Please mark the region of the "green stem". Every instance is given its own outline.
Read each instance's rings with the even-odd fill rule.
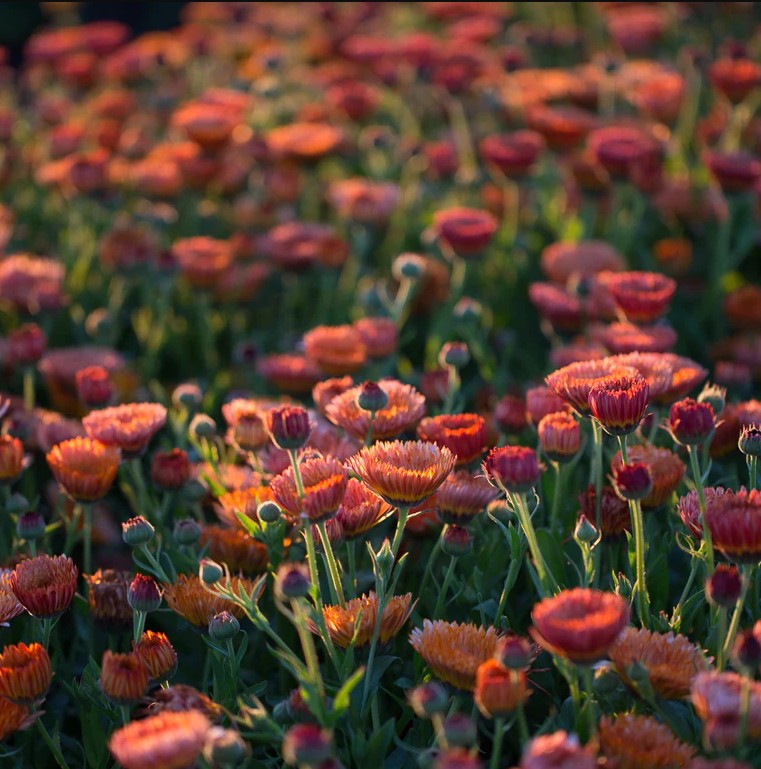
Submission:
[[[31,365],[24,368],[23,377],[23,396],[24,406],[27,411],[32,411],[35,407],[35,369]]]
[[[520,748],[524,748],[529,741],[530,737],[524,706],[521,704],[518,708],[517,715],[517,719],[519,731]]]
[[[524,493],[517,493],[512,495],[518,512],[519,519],[528,543],[529,548],[542,588],[542,598],[554,593],[559,589],[553,575],[549,571],[542,554],[527,505]]]
[[[494,626],[499,629],[504,612],[506,607],[511,588],[514,584],[516,578],[517,572],[520,568],[521,564],[520,560],[514,558],[511,562],[506,575],[494,620]]]
[[[500,762],[505,726],[504,718],[500,717],[496,717],[494,724],[494,734],[491,759],[490,764],[490,769],[498,769]]]
[[[398,517],[397,526],[391,546],[391,551],[395,559],[400,547],[409,513],[409,508],[403,507],[398,507]]]
[[[424,569],[423,575],[418,594],[422,596],[425,595],[425,589],[430,575],[432,574],[433,568],[441,551],[441,536],[439,536],[431,551]]]
[[[602,499],[603,477],[603,445],[604,437],[602,428],[596,420],[592,418],[593,442],[593,453],[591,475],[595,490],[595,526],[598,532],[602,532]],[[599,587],[601,576],[601,565],[602,549],[599,545],[593,550],[594,570],[594,587]]]
[[[133,637],[135,645],[139,644],[142,638],[143,633],[147,616],[146,612],[135,610],[133,610]]]
[[[333,590],[337,602],[342,608],[345,607],[345,600],[340,573],[333,549],[329,537],[325,521],[318,523],[318,527],[327,561]]]
[[[749,474],[749,484],[750,490],[755,490],[757,487],[757,456],[748,454],[746,457],[746,461]]]
[[[355,540],[350,540],[347,544],[347,557],[349,573],[349,578],[352,596],[356,598],[358,588],[356,574],[356,544]]]
[[[374,421],[376,413],[375,411],[370,411],[370,416],[368,422],[368,426],[364,444],[367,447],[371,446],[373,441],[373,431]]]
[[[560,500],[563,490],[563,465],[558,462],[553,462],[556,479],[550,517],[550,530],[555,533],[559,516]]]
[[[587,735],[587,742],[591,743],[595,741],[597,729],[597,723],[593,697],[593,671],[590,666],[585,665],[581,667],[581,676],[584,686],[586,697]]]
[[[43,723],[41,714],[38,714],[35,722],[40,733],[43,739],[47,745],[60,769],[69,769],[68,765],[63,756],[59,745],[51,737]]]
[[[237,692],[238,671],[237,660],[232,638],[228,638],[226,641],[226,645],[227,655],[230,666],[231,681],[230,686],[230,701],[234,703]]]
[[[130,721],[130,714],[129,707],[123,703],[120,707],[120,711],[123,725],[127,725]]]
[[[692,477],[694,481],[699,503],[700,515],[700,520],[702,528],[702,534],[706,550],[706,564],[708,575],[713,574],[714,568],[714,560],[712,540],[710,530],[705,521],[705,499],[703,487],[702,474],[700,470],[698,458],[697,447],[691,444],[688,448]]]
[[[53,627],[56,621],[56,618],[47,617],[41,620],[42,638],[42,644],[46,651],[49,647],[50,638]]]
[[[439,617],[440,612],[445,602],[446,597],[454,572],[457,556],[451,556],[449,565],[445,575],[444,580],[439,591],[432,617],[434,620]]]
[[[728,632],[723,647],[723,659],[728,658],[734,644],[735,638],[738,631],[750,583],[751,576],[744,575],[741,592],[734,609]]]
[[[724,648],[724,642],[727,636],[727,608],[721,605],[718,612],[717,646],[716,661],[716,667],[719,672],[723,671],[725,663]]]

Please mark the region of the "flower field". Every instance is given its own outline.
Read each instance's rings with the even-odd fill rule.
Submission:
[[[79,22],[76,2],[61,6],[25,43],[21,60],[0,48],[0,766],[121,769],[744,769],[761,766],[761,497],[757,465],[761,443],[761,11],[757,3],[218,3],[185,3],[178,28],[135,34],[119,21]]]

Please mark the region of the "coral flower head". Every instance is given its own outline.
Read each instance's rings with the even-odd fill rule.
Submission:
[[[597,769],[597,760],[587,745],[582,747],[577,737],[564,731],[558,731],[553,733],[536,737],[527,745],[520,763],[520,769]]]
[[[350,478],[347,485],[346,490],[336,516],[341,525],[345,539],[350,540],[360,537],[389,516],[393,508],[371,491],[362,483],[354,478]]]
[[[76,437],[56,444],[45,457],[57,482],[70,497],[79,502],[95,502],[102,498],[110,489],[116,477],[121,459],[121,452],[117,446],[108,445],[90,438]]]
[[[686,470],[686,466],[679,457],[668,449],[656,447],[651,445],[637,445],[629,447],[628,458],[630,464],[644,464],[649,468],[653,483],[652,490],[641,502],[643,508],[652,509],[658,508],[669,499],[678,486]],[[614,456],[611,462],[611,467],[615,475],[623,464],[622,456],[619,450]]]
[[[588,397],[589,408],[593,416],[609,434],[618,436],[629,434],[635,430],[644,416],[649,396],[649,386],[643,377],[637,375],[633,377],[609,378],[597,383],[591,388]]]
[[[583,416],[589,416],[591,412],[589,401],[589,395],[592,388],[601,381],[610,378],[633,377],[637,375],[636,369],[631,366],[624,365],[611,358],[605,358],[600,360],[574,362],[555,371],[546,378],[547,385],[569,404],[578,413]]]
[[[31,615],[39,619],[56,617],[65,611],[73,599],[77,585],[78,570],[72,559],[63,555],[51,556],[41,555],[34,558],[22,561],[16,567],[10,579],[10,586],[17,599]]]
[[[24,611],[24,607],[19,602],[12,590],[11,585],[12,570],[2,570],[0,573],[0,625],[4,625]]]
[[[0,655],[0,695],[19,705],[29,705],[40,700],[45,696],[52,680],[52,670],[50,658],[44,647],[38,643],[28,645],[21,643],[16,645],[6,646]]]
[[[623,769],[672,769],[685,766],[695,753],[695,748],[679,740],[669,728],[652,717],[629,714],[619,716],[614,720],[606,716],[601,719],[599,733],[600,752],[614,765]]]
[[[432,501],[436,508],[442,520],[447,523],[464,526],[470,523],[474,518],[485,510],[488,504],[498,496],[498,490],[483,476],[474,476],[469,471],[459,470],[449,475],[437,491]]]
[[[369,594],[347,601],[345,606],[325,606],[323,612],[329,635],[334,644],[340,648],[346,649],[353,643],[359,647],[368,645],[372,640],[375,630],[378,612],[378,597],[372,590]],[[378,638],[380,642],[385,644],[398,634],[412,611],[412,594],[408,593],[404,595],[391,597],[383,610]],[[316,632],[316,627],[312,629]]]
[[[539,480],[542,469],[535,451],[531,448],[520,446],[501,446],[491,450],[482,463],[482,468],[488,481],[501,489],[516,493],[524,493],[535,487]]]
[[[166,408],[159,403],[129,403],[90,412],[82,421],[88,436],[108,445],[117,446],[129,457],[141,456],[152,437],[165,425],[167,417]]]
[[[639,324],[653,323],[665,315],[676,288],[674,279],[659,273],[632,271],[634,272],[605,273],[603,282],[628,321]]]
[[[724,494],[706,497],[704,520],[710,531],[714,548],[718,550],[730,560],[741,563],[757,563],[761,557],[761,492],[754,490],[749,491],[742,489],[737,492],[727,490]]]
[[[182,574],[173,583],[165,585],[164,597],[168,606],[174,611],[196,627],[207,628],[211,617],[224,611],[228,611],[241,620],[244,615],[242,609],[230,601],[207,591],[201,583],[197,576]],[[230,577],[230,588],[237,593],[241,588],[250,594],[254,587],[254,583],[248,579],[236,577]]]
[[[423,419],[418,426],[417,430],[418,436],[421,440],[429,441],[448,448],[456,457],[458,465],[465,465],[481,456],[485,448],[487,437],[486,421],[478,414],[463,413],[461,414],[444,414]]]

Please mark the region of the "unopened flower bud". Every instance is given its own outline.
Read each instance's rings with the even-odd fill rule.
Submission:
[[[711,604],[727,608],[734,607],[742,591],[743,583],[743,578],[741,573],[735,565],[719,564],[713,573],[707,580],[705,586],[706,598]]]
[[[213,585],[221,579],[224,574],[223,568],[216,562],[209,558],[202,558],[199,564],[199,579],[206,585]]]
[[[761,664],[761,642],[755,634],[753,629],[748,629],[738,634],[736,638],[731,654],[732,661],[734,666],[739,669],[754,670]]]
[[[388,405],[389,397],[387,393],[375,382],[368,381],[362,384],[359,392],[357,396],[357,404],[361,409],[371,412],[376,412],[382,410]]]
[[[754,426],[743,426],[738,441],[738,447],[741,452],[747,456],[756,457],[761,456],[761,428]]]
[[[441,727],[442,733],[448,744],[455,747],[470,747],[476,740],[477,736],[476,727],[472,719],[467,715],[459,713],[454,713],[443,720]]]
[[[451,524],[446,526],[441,538],[441,549],[443,553],[452,557],[460,557],[466,555],[472,551],[473,547],[473,537],[468,528]]]
[[[13,492],[8,498],[6,505],[6,513],[12,515],[21,514],[29,510],[30,505],[28,500],[25,496],[18,492]]]
[[[463,368],[470,362],[470,353],[467,344],[463,342],[448,342],[443,345],[440,351],[438,359],[440,366],[450,366],[459,369]]]
[[[216,434],[217,430],[216,424],[212,418],[205,414],[194,414],[188,429],[191,436],[196,440],[213,438]]]
[[[318,724],[297,724],[289,729],[284,736],[281,753],[283,759],[287,764],[300,767],[305,765],[310,767],[319,765],[330,757],[332,753],[332,737],[330,731],[322,729]]]
[[[137,547],[148,543],[153,537],[155,533],[155,529],[149,521],[142,516],[136,516],[122,524],[122,534],[124,542],[131,547]]]
[[[172,402],[174,407],[178,409],[182,408],[194,414],[201,406],[203,399],[202,392],[198,386],[187,382],[176,387],[172,394]]]
[[[209,636],[214,640],[225,641],[234,637],[240,631],[240,623],[236,617],[226,610],[211,617],[208,627]]]
[[[236,730],[213,726],[207,734],[204,749],[204,756],[210,765],[228,767],[237,765],[243,762],[250,753],[249,746]]]
[[[425,263],[421,255],[410,253],[405,253],[398,256],[394,261],[392,267],[392,274],[398,280],[404,278],[410,280],[417,280],[426,272]]]
[[[282,514],[282,510],[276,502],[269,500],[260,503],[257,509],[257,516],[262,522],[269,523],[274,523],[281,519]]]
[[[193,545],[197,543],[201,535],[201,530],[199,525],[193,518],[185,518],[175,522],[173,530],[173,539],[180,545]]]
[[[308,412],[304,408],[297,406],[284,406],[268,410],[266,417],[268,431],[276,446],[285,450],[295,450],[304,446],[308,440],[311,430]]]
[[[30,511],[28,510],[19,516],[16,528],[18,537],[28,541],[35,541],[44,536],[46,526],[45,521],[42,515],[39,511]]]
[[[620,498],[629,501],[645,499],[650,493],[653,487],[652,475],[648,466],[643,463],[632,463],[619,466],[614,469],[613,481],[614,489]]]
[[[409,691],[407,697],[410,705],[417,716],[423,718],[429,718],[437,714],[442,713],[448,708],[450,699],[449,695],[443,685],[435,681],[430,681]]]
[[[706,384],[697,399],[699,403],[708,403],[712,408],[714,413],[717,417],[721,415],[726,404],[726,398],[727,392],[726,388],[715,384]]]
[[[276,594],[281,600],[286,599],[288,600],[302,598],[307,596],[312,586],[308,569],[305,565],[294,563],[287,563],[281,565],[278,571],[275,586],[275,590]]]
[[[141,574],[137,574],[130,585],[128,589],[127,599],[130,606],[133,610],[144,613],[154,611],[160,607],[162,600],[161,591],[154,578],[148,575]]]
[[[574,538],[586,544],[592,544],[599,538],[599,531],[584,513],[579,517],[574,534]]]

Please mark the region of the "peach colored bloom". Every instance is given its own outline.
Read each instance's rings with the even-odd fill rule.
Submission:
[[[366,595],[347,601],[345,607],[335,606],[324,606],[323,612],[328,632],[334,644],[340,648],[347,649],[354,640],[355,646],[361,647],[370,644],[375,631],[378,611],[378,597],[372,590]],[[381,624],[378,638],[380,643],[386,644],[399,633],[412,611],[412,593],[399,596],[393,596],[388,602],[381,617]],[[315,626],[312,631],[316,632]]]
[[[45,554],[19,562],[10,578],[10,586],[17,599],[30,614],[39,619],[51,618],[62,614],[69,606],[76,592],[78,571],[72,559],[63,555],[51,556]]]
[[[599,724],[599,736],[600,752],[612,763],[620,769],[671,769],[684,767],[696,752],[694,747],[680,741],[669,728],[652,717],[628,714],[618,716],[615,720],[604,715]]]
[[[159,403],[130,403],[93,411],[83,418],[82,423],[89,437],[100,441],[108,445],[118,446],[129,457],[138,456],[143,453],[152,437],[165,425],[167,417],[166,408]]]
[[[20,643],[16,645],[5,646],[0,656],[0,695],[19,705],[30,705],[44,698],[52,680],[52,668],[49,656],[44,647],[38,643],[28,645]]]
[[[57,482],[68,495],[78,502],[95,502],[107,494],[116,477],[121,459],[121,452],[117,446],[107,445],[98,440],[90,438],[77,437],[56,444],[46,455],[46,459]]]

